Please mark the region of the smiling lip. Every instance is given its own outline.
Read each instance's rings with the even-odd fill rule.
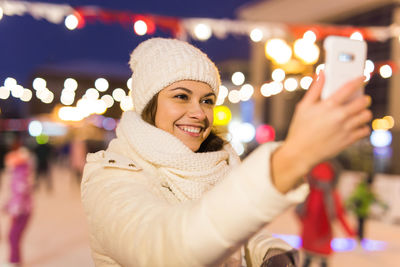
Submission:
[[[178,128],[186,134],[187,134],[194,137],[199,137],[201,132],[203,129],[204,128],[200,126],[186,125],[177,125]]]

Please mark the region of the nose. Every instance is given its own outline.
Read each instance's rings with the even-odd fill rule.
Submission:
[[[201,121],[206,119],[206,114],[202,107],[200,103],[192,103],[188,112],[189,117],[194,118]]]

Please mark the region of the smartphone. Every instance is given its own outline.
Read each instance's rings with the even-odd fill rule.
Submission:
[[[325,52],[325,66],[324,70],[325,74],[325,82],[321,96],[322,99],[328,98],[331,95],[345,83],[364,74],[365,63],[367,54],[367,45],[365,41],[356,40],[345,37],[335,36],[328,36],[324,41],[323,45]],[[360,91],[356,93],[353,97],[363,94],[363,88],[360,88]]]

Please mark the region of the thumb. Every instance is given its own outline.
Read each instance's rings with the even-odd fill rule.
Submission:
[[[323,87],[325,80],[325,75],[323,70],[321,70],[319,74],[316,77],[308,90],[304,96],[302,100],[302,102],[304,105],[308,105],[316,102],[319,101]]]

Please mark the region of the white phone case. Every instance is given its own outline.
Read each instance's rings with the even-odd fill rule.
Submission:
[[[348,81],[363,75],[364,71],[367,52],[367,45],[365,41],[354,40],[346,37],[332,36],[328,36],[325,40],[323,45],[325,50],[325,66],[324,70],[325,74],[325,82],[321,97],[323,99],[327,98]],[[356,94],[363,94],[362,89]]]

